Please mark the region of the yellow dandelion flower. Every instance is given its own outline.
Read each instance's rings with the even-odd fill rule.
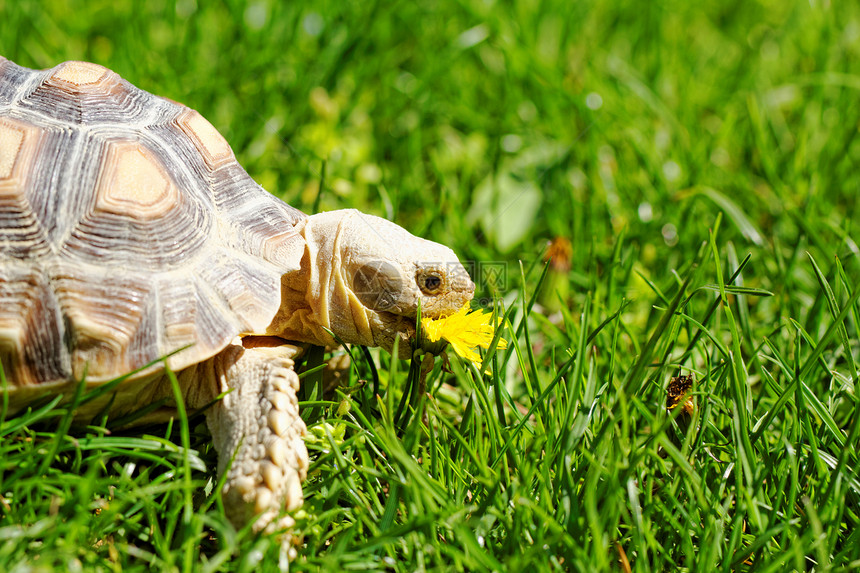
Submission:
[[[482,360],[476,351],[477,347],[488,349],[493,339],[495,326],[492,322],[492,314],[481,310],[473,311],[466,305],[450,316],[438,319],[422,318],[421,322],[424,335],[431,342],[436,342],[443,339],[449,343],[458,355],[480,367]],[[497,344],[497,348],[503,349],[507,347],[506,339],[500,338]]]

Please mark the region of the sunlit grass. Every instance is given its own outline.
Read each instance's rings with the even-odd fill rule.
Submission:
[[[352,349],[353,367],[340,391],[327,397],[306,377],[304,404],[312,463],[297,526],[305,538],[295,570],[753,570],[849,570],[860,565],[857,381],[860,268],[856,243],[860,108],[860,6],[822,2],[532,2],[344,3],[72,2],[0,2],[0,54],[30,67],[48,67],[66,59],[88,59],[109,66],[138,86],[196,107],[223,132],[250,173],[269,190],[305,211],[352,206],[391,218],[415,233],[448,244],[471,266],[478,288],[475,305],[503,310],[506,348],[497,348],[486,365],[438,360],[423,380],[420,365],[394,361],[385,353]],[[67,408],[52,401],[0,421],[0,571],[272,570],[279,554],[275,538],[234,531],[223,515],[214,480],[215,459],[202,417],[130,431],[71,427]],[[677,375],[692,375],[694,409],[666,409],[666,386]]]

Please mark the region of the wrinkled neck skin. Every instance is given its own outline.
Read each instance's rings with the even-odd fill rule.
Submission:
[[[325,346],[339,344],[326,329],[336,334],[342,342],[368,346],[379,346],[391,352],[395,337],[400,337],[400,355],[409,354],[409,339],[415,332],[414,321],[388,313],[378,313],[364,307],[350,288],[348,279],[344,274],[348,267],[341,259],[343,222],[335,228],[317,228],[318,219],[312,216],[303,222],[300,232],[307,240],[300,271],[286,274],[282,279],[282,300],[280,310],[267,330],[267,334],[278,336],[285,339]]]

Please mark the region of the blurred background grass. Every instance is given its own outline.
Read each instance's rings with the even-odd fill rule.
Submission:
[[[447,243],[469,260],[534,260],[554,236],[573,238],[573,275],[586,283],[594,249],[606,248],[621,231],[635,239],[644,269],[661,274],[675,267],[727,203],[737,207],[732,236],[755,248],[771,244],[770,236],[792,245],[803,234],[818,246],[846,244],[857,187],[857,61],[860,56],[860,6],[854,3],[754,1],[688,3],[682,2],[445,1],[441,2],[196,2],[192,0],[115,3],[111,1],[17,2],[3,1],[0,52],[21,65],[43,68],[67,59],[91,60],[110,67],[136,85],[199,109],[228,138],[248,171],[269,190],[305,211],[314,206],[323,160],[327,169],[321,209],[350,206],[393,218],[415,232]],[[823,226],[810,235],[791,213],[824,208]]]
[[[432,489],[413,474],[399,485],[406,505],[386,506],[378,539],[362,549],[366,554],[411,555],[406,569],[424,561],[409,552],[424,542],[436,550],[436,565],[487,570],[522,553],[522,545],[546,535],[547,568],[623,566],[624,545],[639,571],[670,566],[780,569],[827,561],[815,529],[815,504],[831,478],[818,459],[806,466],[781,439],[839,451],[838,431],[819,443],[804,431],[821,428],[822,416],[804,419],[804,405],[777,399],[776,384],[794,384],[787,373],[811,352],[800,343],[800,324],[813,342],[829,328],[828,298],[805,253],[819,260],[841,303],[860,274],[855,235],[860,153],[860,4],[771,0],[679,1],[444,0],[423,2],[51,1],[0,0],[0,54],[28,67],[45,68],[71,58],[107,65],[137,86],[195,107],[225,135],[248,172],[269,190],[304,211],[352,207],[390,218],[417,234],[448,244],[465,260],[476,262],[479,300],[501,295],[515,305],[517,288],[535,289],[537,272],[521,285],[519,261],[528,269],[544,260],[550,243],[556,256],[521,355],[493,379],[532,415],[536,402],[525,370],[539,389],[567,372],[594,402],[579,407],[607,415],[583,421],[566,472],[545,470],[540,430],[567,437],[564,384],[549,398],[534,432],[512,431],[523,468],[511,467],[498,490],[477,467],[473,483],[446,482],[453,504],[482,504],[442,543],[434,531],[404,547],[386,527],[425,518],[422,491]],[[742,348],[756,402],[748,411],[776,426],[757,430],[758,489],[684,496],[685,490],[718,482],[726,468],[699,451],[695,473],[674,472],[658,455],[648,462],[615,451],[602,459],[608,474],[585,475],[605,434],[655,450],[650,412],[661,409],[665,379],[679,362],[706,374],[732,336]],[[739,327],[705,316],[711,339],[689,326],[657,324],[719,216],[723,218],[713,253],[724,253],[727,277],[749,253],[742,284],[772,291],[772,298],[732,297]],[[475,459],[495,458],[513,406],[492,423],[493,411],[475,405],[475,389],[458,368],[459,387],[443,386],[443,409],[475,447]],[[845,434],[855,414],[849,365],[857,351],[857,310],[847,321],[845,354],[811,355],[824,365],[809,382]],[[823,494],[823,511],[826,537],[846,568],[857,564],[857,491],[843,493],[844,484]],[[341,526],[323,519],[310,529],[310,557],[358,548],[378,520],[358,503]],[[310,516],[330,515],[325,495],[355,487],[327,465],[323,425],[316,426],[318,464],[307,506]],[[730,429],[741,406],[722,378],[703,382],[714,406],[710,447],[742,438]],[[628,410],[598,405],[594,383],[615,384],[631,369],[643,376],[619,386],[639,389]],[[559,366],[617,311],[619,331],[594,338],[590,362],[571,373]],[[507,524],[502,489],[514,499],[517,489],[537,505]],[[638,360],[650,332],[663,357],[651,375]],[[776,529],[756,530],[755,511],[769,502]],[[712,546],[687,533],[713,517]],[[632,482],[641,487],[646,517],[636,513]],[[652,497],[665,472],[673,494]],[[365,475],[372,500],[382,488],[370,471]],[[793,502],[798,491],[813,498],[802,513]],[[504,281],[479,273],[503,263]],[[355,454],[368,468],[376,461],[359,444]],[[719,281],[711,268],[690,287]],[[693,317],[711,302],[696,299],[686,311]],[[770,557],[750,562],[746,557],[767,547]],[[465,548],[461,557],[441,556],[459,543]],[[385,444],[392,461],[401,450]],[[375,566],[398,568],[384,559]]]

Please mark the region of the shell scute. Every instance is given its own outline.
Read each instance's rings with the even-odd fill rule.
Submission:
[[[112,80],[118,79],[118,76],[105,67],[93,63],[77,61],[68,61],[54,68],[49,80],[58,85],[68,84],[68,90],[91,91],[98,91],[100,82],[107,76]]]
[[[86,373],[87,378],[97,380],[108,379],[118,372],[128,372],[144,365],[150,360],[130,351],[133,339],[151,335],[141,328],[145,314],[147,299],[151,293],[150,281],[144,276],[128,273],[114,277],[101,269],[74,265],[63,265],[53,273],[51,280],[60,303],[66,324],[68,343],[71,349],[72,373],[78,379]],[[142,342],[137,346],[148,346]]]
[[[74,211],[83,211],[77,221],[73,221],[61,247],[62,255],[65,259],[101,265],[123,266],[131,261],[152,271],[163,271],[187,264],[211,240],[214,212],[204,193],[188,191],[200,183],[185,181],[185,186],[178,184],[176,171],[168,168],[170,157],[140,141],[126,138],[106,140],[96,151],[98,167],[92,174],[92,185],[72,190],[72,194],[79,195]]]
[[[224,137],[199,113],[188,108],[176,118],[176,126],[189,137],[198,151],[204,159],[208,167],[213,170],[234,159],[232,150]]]
[[[222,348],[224,340],[235,336],[239,329],[232,319],[217,302],[217,298],[211,288],[195,276],[182,281],[169,277],[160,277],[158,287],[161,316],[164,325],[163,332],[163,346],[174,350],[189,347],[189,350],[182,350],[168,360],[171,368],[177,370],[189,363],[190,359],[186,354],[212,355]]]
[[[107,147],[95,193],[97,209],[123,215],[129,213],[144,219],[161,217],[173,208],[179,198],[179,191],[163,164],[155,155],[139,142],[133,141],[110,142]]]
[[[198,269],[199,275],[204,282],[217,292],[219,301],[223,301],[229,307],[232,315],[239,318],[238,326],[241,333],[265,332],[279,306],[272,306],[273,299],[269,293],[280,292],[280,278],[282,273],[272,266],[261,260],[231,256],[227,250],[214,251]]]
[[[28,79],[25,95],[18,103],[21,109],[38,113],[62,122],[85,125],[137,121],[146,114],[154,96],[136,88],[106,68],[82,62],[66,62],[46,71],[33,72]]]
[[[43,131],[36,126],[23,121],[0,117],[0,235],[3,239],[4,249],[8,256],[21,259],[26,257],[34,258],[46,255],[50,248],[47,237],[34,212],[30,205],[28,195],[34,187],[35,173]]]
[[[65,332],[59,304],[49,282],[48,277],[37,268],[17,262],[0,265],[0,351],[0,363],[10,384],[21,386],[31,386],[46,380],[68,380],[71,374],[69,355],[64,344]]]

